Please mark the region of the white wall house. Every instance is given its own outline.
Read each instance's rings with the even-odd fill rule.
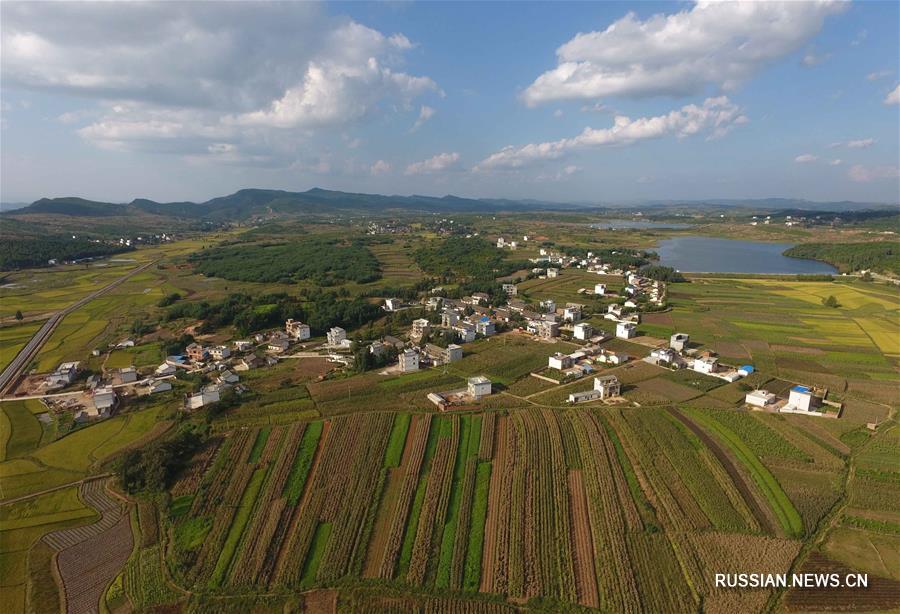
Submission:
[[[753,390],[745,396],[745,401],[747,404],[759,407],[765,407],[776,402],[776,395],[772,394],[765,390]]]
[[[575,325],[574,328],[574,338],[581,340],[586,340],[590,339],[593,334],[593,328],[590,323],[583,322]]]
[[[606,293],[606,284],[600,283],[596,283],[594,289],[594,293],[595,295],[604,296]]]
[[[467,387],[469,395],[478,400],[485,396],[492,394],[492,385],[490,380],[484,376],[469,377]]]
[[[634,323],[628,322],[618,322],[616,326],[616,337],[624,339],[628,339],[632,338],[636,336],[636,327]]]
[[[600,392],[600,398],[604,399],[620,395],[620,383],[615,375],[607,375],[594,378],[594,390]]]
[[[310,338],[310,327],[306,324],[292,319],[288,319],[285,324],[285,328],[288,335],[296,340],[301,341],[306,340]]]
[[[408,349],[398,355],[398,364],[401,372],[411,372],[419,370],[419,354],[412,349]]]
[[[718,367],[718,359],[713,357],[704,357],[695,359],[692,365],[692,369],[700,373],[709,374],[717,373]]]
[[[346,330],[340,327],[332,327],[326,334],[327,344],[332,347],[339,347],[343,345],[346,340],[347,342]]]

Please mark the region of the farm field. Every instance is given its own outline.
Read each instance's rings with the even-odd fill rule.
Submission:
[[[43,324],[43,320],[38,322],[4,326],[0,328],[0,370],[5,369],[8,364],[13,360],[18,353],[28,342]]]
[[[531,409],[499,414],[413,415],[389,412],[337,416],[321,421],[232,432],[207,462],[195,465],[184,479],[197,486],[178,498],[178,513],[160,511],[175,540],[171,556],[178,585],[207,596],[338,586],[378,579],[382,588],[415,586],[426,592],[445,589],[525,601],[536,597],[615,610],[639,609],[669,611],[704,598],[737,607],[757,607],[769,597],[768,591],[752,591],[745,596],[717,592],[709,586],[708,569],[741,562],[722,554],[737,545],[755,553],[755,565],[785,570],[799,549],[800,518],[782,491],[773,497],[761,486],[734,483],[727,469],[696,435],[666,411],[633,409]],[[666,584],[652,581],[665,573]]]

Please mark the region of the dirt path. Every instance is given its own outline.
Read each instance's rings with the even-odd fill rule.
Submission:
[[[751,487],[721,446],[708,434],[681,412],[668,408],[669,412],[693,432],[709,449],[724,468],[756,520],[763,529],[774,535],[779,535],[779,529],[773,520],[762,507],[759,502],[753,495],[753,491]]]
[[[571,516],[574,563],[579,604],[591,608],[599,608],[599,600],[593,543],[588,511],[587,499],[581,470],[573,469],[568,472],[568,484]]]
[[[86,504],[100,512],[101,518],[94,524],[55,531],[44,536],[42,540],[57,552],[55,556],[56,576],[59,580],[62,605],[68,614],[91,614],[99,612],[100,601],[107,586],[121,570],[131,553],[133,546],[133,537],[127,505],[120,499],[109,494],[103,481],[95,480],[81,484],[80,495]]]
[[[497,591],[494,572],[496,560],[498,556],[497,530],[501,509],[509,503],[503,500],[501,495],[503,488],[507,441],[507,433],[508,416],[498,416],[494,443],[495,449],[490,480],[488,507],[486,517],[483,547],[482,564],[480,591],[489,593]]]

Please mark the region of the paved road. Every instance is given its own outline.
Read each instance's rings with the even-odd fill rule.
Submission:
[[[49,338],[52,333],[65,316],[113,289],[131,277],[145,270],[157,261],[152,261],[133,270],[104,287],[86,296],[64,309],[52,315],[23,348],[0,375],[0,393],[5,393],[9,387],[15,384],[24,372],[30,362]]]

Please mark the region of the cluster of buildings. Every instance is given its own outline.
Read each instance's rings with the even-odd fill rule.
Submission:
[[[688,334],[682,333],[674,333],[670,338],[668,347],[657,348],[652,351],[646,360],[653,364],[675,370],[687,368],[699,373],[719,378],[729,382],[733,382],[754,372],[755,368],[751,365],[743,365],[735,367],[721,363],[718,357],[714,352],[690,348],[690,339]]]
[[[548,357],[547,369],[557,371],[561,374],[561,380],[577,379],[590,374],[596,370],[596,365],[615,366],[625,364],[631,357],[627,354],[602,348],[597,344],[610,337],[603,335],[593,337],[595,341],[570,354],[557,353]],[[547,379],[551,381],[558,381],[540,372],[536,372],[531,374],[542,379]]]

